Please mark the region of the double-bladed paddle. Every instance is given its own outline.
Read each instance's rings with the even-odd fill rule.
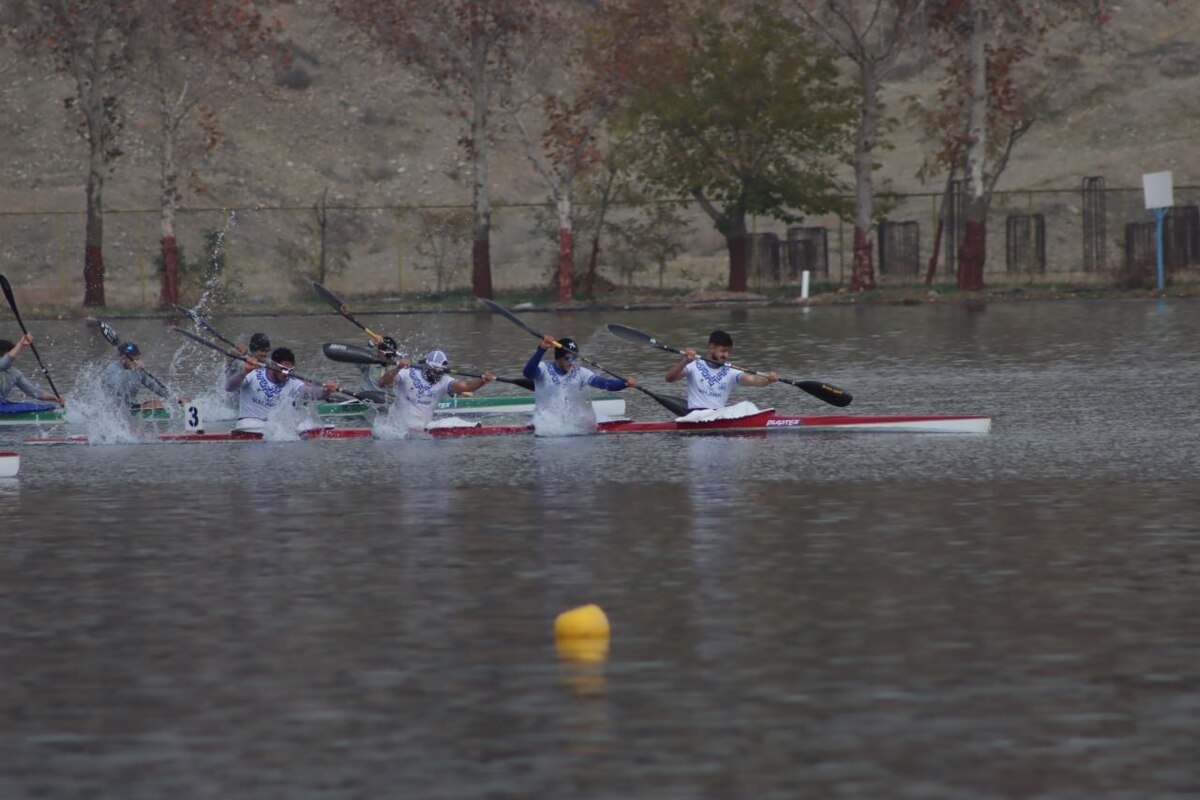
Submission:
[[[686,416],[690,410],[686,401],[682,398],[660,395],[640,386],[631,387],[642,392],[662,405],[677,416]],[[485,298],[480,298],[491,310],[503,316],[540,340],[543,338],[543,333],[536,331],[525,323],[508,309],[501,305]],[[580,360],[620,380],[627,379],[596,362],[580,356]],[[561,347],[561,343],[554,339],[553,343],[557,347]]]
[[[177,327],[172,327],[171,330],[214,350],[229,358],[249,363],[252,359],[248,356],[241,355],[235,352],[228,351],[217,344],[187,330]],[[324,387],[324,382],[304,376],[269,359],[264,364],[269,368],[277,371],[285,375],[315,386]],[[333,392],[361,400],[368,399],[352,392],[339,388]],[[255,363],[264,363],[255,359]]]
[[[190,318],[193,322],[198,327],[216,338],[236,350],[240,346],[224,336],[207,320],[198,312],[193,309],[189,309],[179,304],[174,304],[175,308]]]
[[[112,327],[103,321],[99,321],[99,326],[102,333],[106,340],[116,348],[120,348],[124,342],[122,340]],[[171,390],[159,379],[142,366],[141,371],[161,388],[166,393],[171,394]]]
[[[852,395],[844,390],[823,382],[808,380],[799,381],[781,377],[778,381],[792,385],[829,404],[839,407],[848,406],[852,401]],[[609,332],[622,339],[672,353],[683,355],[684,351],[664,344],[654,337],[641,331],[617,324],[607,324]],[[703,359],[714,366],[726,366],[739,371],[755,375],[763,375],[764,373],[726,362],[714,362]]]
[[[0,288],[3,292],[18,324],[24,334],[29,335],[20,315],[11,286],[5,276],[0,273]],[[41,358],[35,345],[31,342],[29,346],[38,364],[52,391],[57,397],[62,398],[61,394],[57,390],[47,368]]]
[[[395,363],[382,358],[369,349],[341,343],[325,343],[322,348],[326,357],[338,362],[361,364],[376,364],[384,366],[394,366]],[[525,378],[515,378],[496,377],[495,381],[515,385],[530,391],[534,389],[533,381]],[[448,367],[429,367],[436,371],[464,377],[482,378],[482,375],[463,371]]]
[[[313,288],[320,297],[349,321],[361,329],[374,339],[383,337],[381,335],[373,331],[354,317],[349,308],[342,300],[321,284],[313,280],[312,284]]]

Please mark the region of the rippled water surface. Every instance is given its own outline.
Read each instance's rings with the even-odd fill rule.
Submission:
[[[0,484],[0,797],[845,798],[1180,798],[1200,796],[1200,306],[1194,301],[1113,301],[884,308],[529,314],[530,325],[581,339],[586,353],[660,391],[672,357],[610,338],[602,325],[617,321],[695,347],[717,326],[730,331],[745,365],[833,382],[855,393],[855,413],[986,413],[996,419],[991,435],[785,433],[742,437],[630,436],[178,445],[22,446],[31,430],[0,429],[0,448],[23,452],[21,477]],[[418,354],[437,344],[458,364],[517,375],[536,342],[516,326],[487,315],[364,316]],[[163,320],[112,320],[123,337],[140,342],[152,371],[216,406],[216,358],[169,333]],[[358,339],[347,321],[325,317],[217,320],[232,338],[260,329],[296,350],[303,373],[350,381],[352,373],[319,357],[321,341]],[[59,386],[88,397],[86,378],[112,351],[85,323],[30,323]],[[575,660],[557,652],[551,630],[557,613],[587,601],[602,605],[613,624],[610,650],[603,660]],[[779,385],[735,395],[794,413],[834,412],[795,388]],[[643,396],[629,396],[630,414],[645,419],[666,414]]]

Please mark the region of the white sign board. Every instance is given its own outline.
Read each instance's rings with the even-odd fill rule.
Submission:
[[[1161,208],[1169,208],[1173,206],[1173,190],[1172,171],[1142,174],[1146,209],[1151,210]]]

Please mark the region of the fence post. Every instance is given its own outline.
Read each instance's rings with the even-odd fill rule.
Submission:
[[[145,253],[145,212],[138,214],[138,263],[139,279],[141,299],[141,305],[144,310],[146,304],[146,276]]]
[[[398,294],[402,294],[404,290],[403,273],[403,241],[402,212],[400,208],[395,208],[394,210],[396,245],[397,285],[397,290]]]
[[[59,213],[57,230],[58,248],[59,298],[59,303],[67,296],[67,282],[65,256],[65,225],[66,213]]]

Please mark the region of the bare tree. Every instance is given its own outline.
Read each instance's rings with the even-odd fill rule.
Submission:
[[[160,148],[160,246],[163,269],[161,277],[159,307],[169,308],[180,300],[179,251],[176,234],[176,216],[184,189],[204,190],[194,166],[181,186],[180,169],[216,148],[220,140],[215,103],[228,98],[232,86],[252,86],[255,82],[251,68],[260,60],[270,67],[281,63],[287,58],[278,42],[279,24],[269,21],[251,0],[143,0],[143,32],[130,45],[131,77],[135,86],[150,98],[156,116]]]
[[[873,260],[872,226],[874,221],[874,156],[880,132],[879,90],[891,73],[900,55],[912,42],[913,31],[925,12],[928,0],[793,0],[809,26],[857,66],[861,93],[858,126],[854,154],[855,190],[855,216],[852,279],[852,291],[865,291],[876,287]]]
[[[473,162],[472,289],[476,297],[493,298],[490,256],[491,209],[488,156],[492,131],[491,115],[496,104],[496,94],[511,85],[515,62],[523,58],[526,46],[538,46],[526,36],[543,3],[548,0],[328,0],[334,10],[368,35],[370,39],[407,65],[415,67],[443,94],[459,117],[466,121],[467,131],[461,140]]]
[[[9,10],[14,20],[13,35],[33,57],[49,60],[60,71],[72,78],[75,90],[65,101],[66,109],[79,116],[77,131],[88,147],[84,268],[84,306],[105,306],[105,268],[103,256],[103,197],[105,181],[121,151],[118,142],[124,123],[121,95],[125,89],[129,65],[129,43],[142,27],[141,4],[136,0],[9,0],[14,4]]]

